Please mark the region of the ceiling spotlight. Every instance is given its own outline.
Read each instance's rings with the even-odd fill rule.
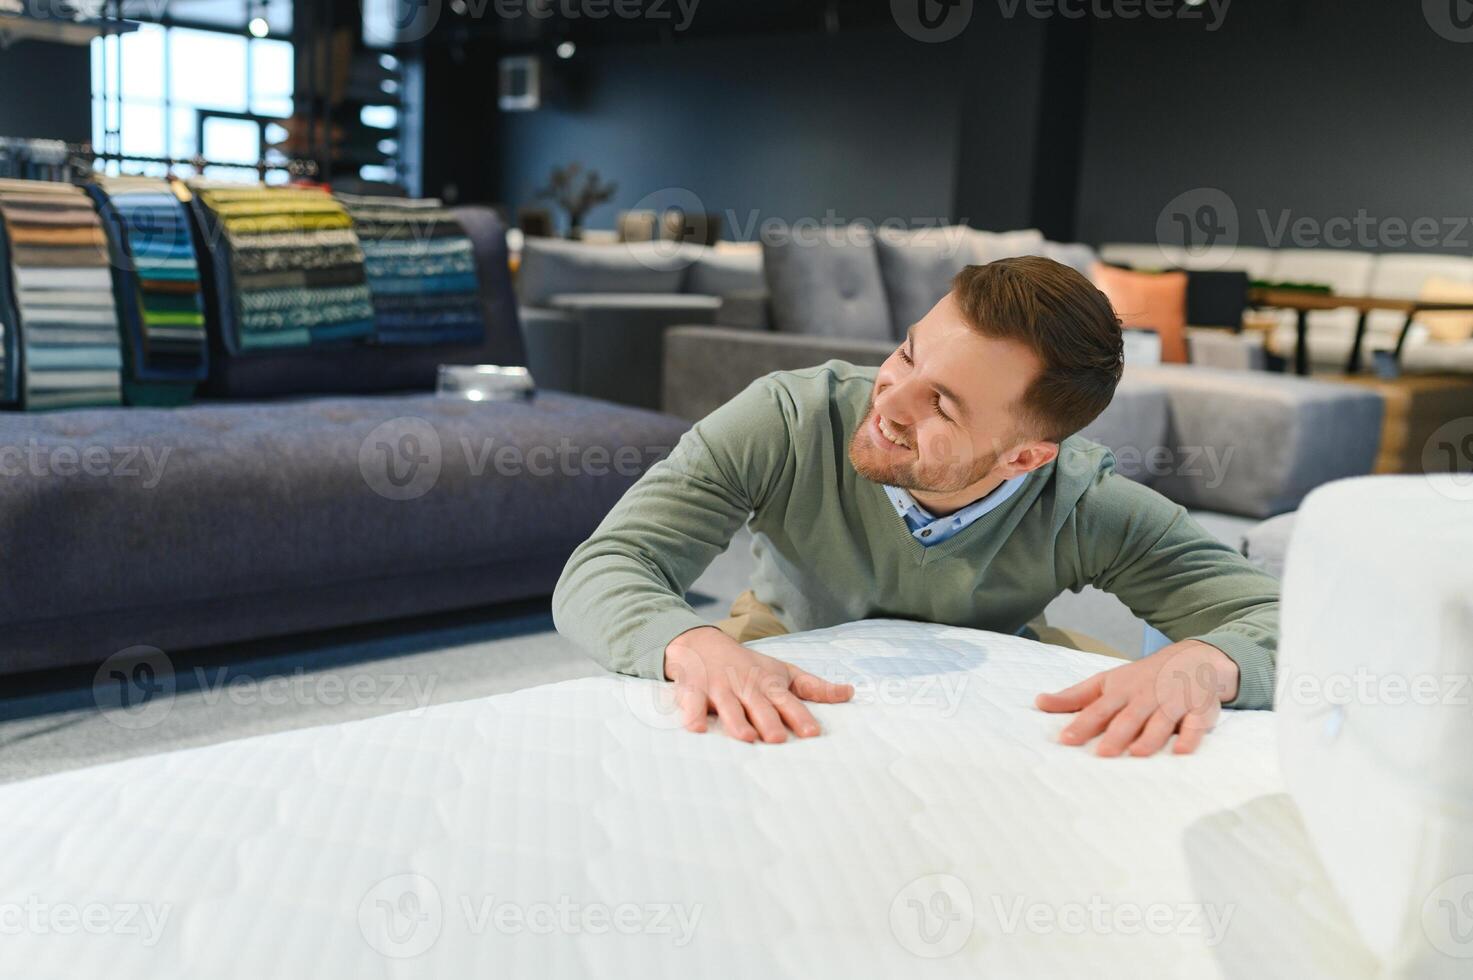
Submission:
[[[268,36],[269,30],[269,25],[266,19],[258,16],[251,19],[248,23],[248,28],[249,32],[253,37],[260,38],[264,38]]]
[[[571,59],[576,52],[576,47],[574,43],[570,41],[564,41],[557,45],[556,49],[556,53],[559,58],[564,60]]]

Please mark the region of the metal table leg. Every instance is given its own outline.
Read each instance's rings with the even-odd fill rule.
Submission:
[[[1307,347],[1307,322],[1308,310],[1301,309],[1297,311],[1296,323],[1297,337],[1297,344],[1295,354],[1295,373],[1304,376],[1309,375],[1309,359]]]

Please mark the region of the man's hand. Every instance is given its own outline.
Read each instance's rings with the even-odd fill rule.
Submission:
[[[848,701],[853,695],[852,685],[827,682],[794,666],[748,649],[714,627],[702,627],[682,633],[666,647],[664,667],[666,677],[676,683],[676,699],[687,731],[705,732],[710,711],[718,716],[727,735],[743,741],[785,742],[788,728],[802,738],[819,734],[818,724],[801,700],[829,703]]]
[[[1173,749],[1176,754],[1191,753],[1214,726],[1224,702],[1234,699],[1238,686],[1238,666],[1219,649],[1199,640],[1185,640],[1168,646],[1147,657],[1098,674],[1061,692],[1040,694],[1035,705],[1046,712],[1079,712],[1076,718],[1061,732],[1060,741],[1068,745],[1082,745],[1103,732],[1095,752],[1101,756],[1117,756],[1127,750],[1134,756],[1150,756],[1162,748],[1173,733],[1178,733]]]

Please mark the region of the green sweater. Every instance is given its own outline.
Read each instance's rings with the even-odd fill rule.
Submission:
[[[808,630],[871,617],[899,618],[1016,633],[1064,590],[1093,585],[1119,597],[1133,612],[1175,640],[1198,638],[1223,650],[1240,668],[1239,693],[1231,707],[1271,708],[1278,621],[1278,583],[1201,529],[1180,506],[1116,472],[1110,450],[1075,435],[1062,442],[1057,460],[1031,473],[1011,497],[953,537],[929,548],[916,541],[880,486],[856,474],[846,450],[874,383],[875,370],[832,361],[814,368],[765,376],[686,432],[671,455],[651,468],[570,558],[556,589],[552,605],[557,628],[610,670],[662,679],[664,649],[676,635],[707,623],[682,597],[745,521],[754,533],[755,593],[792,630]]]

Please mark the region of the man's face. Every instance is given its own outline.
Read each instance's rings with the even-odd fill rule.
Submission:
[[[1057,444],[1032,438],[1025,430],[1018,406],[1042,366],[1036,355],[1020,342],[985,337],[963,320],[953,295],[948,294],[917,324],[879,370],[864,419],[853,434],[849,447],[850,461],[860,475],[875,482],[901,487],[940,500],[993,484],[1039,467],[1056,456]]]

